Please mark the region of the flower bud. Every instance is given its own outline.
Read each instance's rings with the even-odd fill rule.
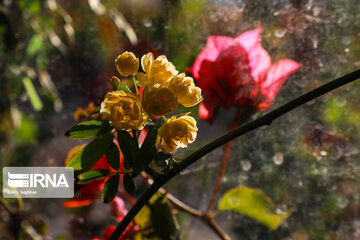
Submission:
[[[120,75],[125,77],[131,75],[133,75],[137,73],[139,68],[139,59],[131,52],[127,52],[127,51],[123,53],[116,58],[115,63],[117,69]]]
[[[115,76],[113,76],[109,81],[112,86],[113,86],[114,90],[117,90],[120,83],[120,80]]]

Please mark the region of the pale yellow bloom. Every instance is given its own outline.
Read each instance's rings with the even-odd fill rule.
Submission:
[[[158,57],[154,60],[154,55],[150,52],[141,58],[141,63],[142,67],[146,74],[146,79],[142,76],[140,81],[138,81],[139,86],[146,87],[144,86],[158,87],[167,85],[168,82],[171,77],[176,76],[178,72],[175,67],[166,57],[167,56],[162,55]]]
[[[149,114],[151,114],[157,116],[166,115],[171,113],[175,111],[178,105],[177,100],[174,94],[167,88],[153,88],[150,90],[152,88],[147,87],[143,90],[142,97],[142,103],[145,111]]]
[[[178,103],[179,103],[186,107],[190,107],[202,101],[203,98],[201,94],[201,90],[200,88],[195,86],[193,78],[189,77],[186,77],[185,73],[181,73],[170,80],[168,88],[174,93],[177,99]]]
[[[202,100],[201,89],[195,86],[193,79],[191,77],[187,77],[184,73],[179,74],[174,65],[163,55],[160,56],[154,60],[153,53],[148,53],[141,58],[141,64],[145,73],[137,73],[136,78],[137,84],[140,86],[145,87],[142,98],[142,102],[145,110],[148,114],[157,116],[169,114],[176,110],[178,103],[188,107],[192,106],[198,103]]]
[[[120,75],[125,77],[131,75],[133,75],[137,73],[139,68],[139,59],[131,52],[127,52],[127,51],[123,53],[116,58],[115,63],[117,69]]]
[[[123,130],[142,129],[145,125],[148,119],[147,114],[143,111],[141,102],[138,96],[132,93],[121,90],[111,92],[107,95],[101,105],[100,113],[106,116],[111,124],[118,130]]]
[[[168,120],[159,128],[156,143],[157,149],[161,148],[164,153],[170,153],[174,151],[178,148],[185,148],[189,144],[195,141],[197,134],[196,120],[190,116],[184,116],[178,117],[174,116]]]

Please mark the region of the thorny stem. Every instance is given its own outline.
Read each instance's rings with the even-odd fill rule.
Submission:
[[[241,126],[234,130],[229,132],[222,136],[214,140],[190,155],[180,163],[178,168],[171,169],[168,173],[158,177],[143,195],[139,198],[137,202],[118,225],[109,239],[114,240],[118,239],[131,221],[153,195],[166,183],[175,176],[183,169],[184,169],[215,149],[229,141],[230,141],[249,132],[262,126],[270,125],[276,119],[296,108],[320,96],[344,85],[360,78],[360,69],[336,79],[317,88],[287,103],[255,120]]]

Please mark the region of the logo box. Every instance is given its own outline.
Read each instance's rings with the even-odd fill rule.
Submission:
[[[20,197],[25,198],[72,198],[74,195],[74,172],[73,168],[65,167],[3,167],[3,198],[16,198]]]

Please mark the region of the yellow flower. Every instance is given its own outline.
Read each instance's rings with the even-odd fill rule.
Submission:
[[[166,115],[171,113],[176,110],[176,109],[178,105],[177,100],[174,94],[167,88],[152,88],[146,87],[143,92],[142,95],[142,101],[144,109],[147,113],[153,115],[157,116]]]
[[[142,67],[146,74],[146,78],[142,73],[137,74],[138,85],[144,87],[148,85],[152,87],[158,87],[166,85],[171,77],[176,76],[178,72],[175,67],[166,57],[167,56],[162,55],[158,57],[154,60],[154,55],[150,52],[141,58],[141,63]]]
[[[153,53],[148,53],[141,58],[141,64],[146,74],[137,72],[136,77],[137,84],[145,88],[142,97],[142,102],[145,110],[148,114],[157,116],[169,114],[176,110],[178,103],[188,107],[192,106],[198,103],[202,100],[201,89],[195,86],[193,79],[191,77],[187,77],[184,73],[179,74],[175,67],[164,55],[160,56],[154,60]]]
[[[111,124],[118,130],[123,130],[142,129],[145,125],[149,117],[143,111],[141,102],[137,95],[121,90],[111,92],[107,95],[101,105],[100,113],[106,116]]]
[[[177,99],[178,103],[179,103],[186,107],[190,107],[202,101],[203,98],[201,94],[201,90],[200,88],[195,86],[193,79],[194,78],[188,77],[183,73],[182,73],[170,79],[169,87],[168,87],[175,95]]]
[[[158,150],[161,146],[163,153],[170,153],[174,151],[178,148],[184,148],[190,143],[194,142],[197,135],[197,131],[196,122],[194,118],[190,116],[182,116],[178,118],[174,116],[166,122],[159,128],[156,143]]]
[[[139,59],[131,52],[127,52],[127,51],[123,53],[116,58],[115,63],[117,69],[120,75],[125,77],[131,75],[133,75],[137,73],[139,68]]]

